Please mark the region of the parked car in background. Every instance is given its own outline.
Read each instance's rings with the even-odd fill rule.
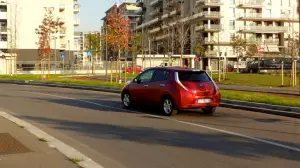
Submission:
[[[143,71],[143,70],[142,66],[138,65],[137,64],[135,71],[135,73],[139,73]],[[127,73],[133,73],[133,67],[128,67],[126,70]]]
[[[184,68],[156,67],[154,68],[149,68],[136,77],[132,82],[128,82],[122,90],[121,97],[124,107],[129,108],[134,105],[141,104],[149,104],[158,105],[163,113],[168,116],[175,114],[178,110],[193,109],[201,109],[205,113],[210,114],[215,112],[216,108],[220,103],[220,91],[215,83],[205,71],[195,70]]]

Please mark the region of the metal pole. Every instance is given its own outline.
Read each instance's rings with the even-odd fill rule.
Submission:
[[[63,75],[64,73],[65,62],[64,61],[65,59],[63,57]]]
[[[56,54],[57,50],[56,41],[57,38],[55,37],[54,41],[55,39],[54,43],[55,41],[55,55],[54,53],[55,61],[55,67],[54,65],[55,70],[55,74],[56,74],[57,62],[57,52]]]
[[[150,67],[152,67],[151,64],[151,39],[149,39],[149,55],[150,63]]]
[[[299,25],[300,23],[300,13],[299,9],[300,5],[300,0],[298,0],[298,9],[299,21]],[[299,81],[299,96],[300,94],[300,79]],[[299,40],[298,38],[298,43],[299,45],[300,39],[300,35],[298,36]],[[299,60],[300,58],[300,51],[298,48],[299,51],[298,52]],[[299,32],[297,33],[300,33],[300,26],[298,26],[299,28]],[[299,76],[300,78],[300,74],[299,72]],[[297,70],[295,71],[297,72]],[[297,73],[295,74],[297,75]],[[298,46],[298,47],[299,47],[300,46]]]
[[[105,37],[106,43],[105,41],[106,45],[105,43],[106,47],[105,51],[106,53],[105,52],[106,55],[106,60],[105,58],[106,64],[106,81],[108,81],[108,53],[107,38],[107,29],[105,26]],[[111,62],[110,65],[111,66],[112,66]]]

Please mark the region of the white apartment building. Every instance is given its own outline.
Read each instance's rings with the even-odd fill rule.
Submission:
[[[284,56],[283,51],[287,45],[288,35],[299,31],[299,17],[297,10],[298,0],[137,0],[138,6],[143,7],[138,12],[141,16],[138,20],[139,25],[137,28],[138,31],[143,31],[152,42],[152,46],[157,46],[165,41],[172,39],[172,25],[179,20],[183,20],[189,23],[190,28],[188,45],[185,46],[185,54],[193,54],[193,48],[194,42],[201,38],[203,45],[207,47],[207,51],[203,60],[203,64],[202,68],[209,68],[216,69],[218,65],[216,59],[220,58],[227,61],[227,64],[234,65],[237,60],[237,55],[233,50],[231,46],[231,37],[234,35],[240,35],[246,40],[247,44],[255,44],[262,49],[262,55],[266,57]],[[174,44],[171,50],[173,55],[178,54],[178,48]],[[242,53],[240,60],[243,61],[246,53]],[[158,48],[157,54],[161,52]]]
[[[88,46],[89,42],[87,38],[88,33],[89,34],[93,34],[93,35],[97,34],[100,38],[101,36],[101,31],[93,31],[89,32],[77,31],[74,34],[74,56],[78,57],[77,58],[77,63],[79,64],[86,65],[89,61],[87,54]],[[99,56],[101,55],[98,55],[94,57],[96,62],[100,61],[103,59]],[[101,42],[103,41],[101,41],[99,45],[101,45]],[[101,46],[99,47],[102,48]],[[94,52],[93,54],[95,54]]]
[[[66,53],[66,59],[72,59],[74,48],[74,28],[80,24],[79,20],[74,18],[74,15],[80,13],[80,5],[78,4],[78,0],[4,0],[0,2],[0,16],[1,34],[0,49],[2,54],[6,55],[7,59],[9,59],[10,55],[8,51],[11,38],[15,39],[18,51],[18,55],[17,60],[18,64],[28,64],[29,61],[32,62],[36,61],[38,58],[37,49],[38,35],[36,34],[36,30],[41,24],[47,9],[52,9],[55,17],[59,18],[59,21],[62,25],[62,27],[56,35],[53,35],[53,41],[51,42],[51,46],[52,50],[57,49],[56,55],[59,57],[61,51]]]

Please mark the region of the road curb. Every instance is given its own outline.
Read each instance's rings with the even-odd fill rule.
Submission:
[[[82,167],[85,168],[105,168],[95,162],[91,159],[86,156],[75,149],[52,136],[43,131],[29,123],[14,116],[2,111],[0,111],[0,116],[20,126],[24,126],[24,130],[25,129],[29,132],[34,135],[38,138],[42,138],[46,140],[49,147],[57,149],[58,151],[64,155],[69,159],[76,159],[80,160],[77,164]]]
[[[296,112],[290,112],[277,110],[271,109],[262,108],[258,107],[253,107],[241,105],[235,104],[225,103],[221,103],[220,106],[223,107],[231,108],[236,109],[246,110],[256,112],[269,114],[283,116],[287,117],[298,118],[300,119],[300,113]]]
[[[243,101],[236,100],[222,99],[221,104],[221,106],[230,108],[247,110],[276,115],[285,116],[289,117],[300,118],[300,108],[295,107],[291,107],[274,105],[259,103],[258,103]],[[28,81],[16,80],[0,80],[0,83],[6,83],[24,85],[42,86],[53,87],[67,88],[74,89],[85,90],[100,91],[104,92],[117,93],[117,94],[121,93],[121,89],[119,88],[104,87],[96,86],[79,85],[69,84],[60,83],[48,82]]]

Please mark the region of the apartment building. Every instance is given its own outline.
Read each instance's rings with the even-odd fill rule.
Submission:
[[[158,46],[156,53],[162,54],[166,54],[166,49],[174,55],[179,54],[178,46],[174,40],[174,32],[173,25],[179,21],[189,24],[189,39],[185,47],[185,54],[193,54],[193,46],[195,42],[200,41],[207,48],[202,68],[211,68],[216,69],[217,65],[216,59],[220,58],[227,61],[227,64],[233,65],[237,59],[237,55],[231,46],[231,37],[234,35],[240,35],[246,40],[247,44],[255,44],[260,48],[263,56],[267,57],[282,56],[287,43],[289,34],[299,30],[299,16],[297,12],[297,0],[137,0],[137,6],[142,8],[136,13],[139,14],[137,31],[146,33],[146,38],[151,40],[152,46],[157,46],[161,44],[167,44],[163,41],[167,41],[173,45],[164,46],[161,51]],[[242,53],[239,57],[244,57],[246,53]]]
[[[81,64],[86,65],[89,60],[88,56],[87,55],[87,51],[89,48],[89,42],[88,35],[97,35],[100,39],[101,35],[101,31],[89,31],[91,32],[76,31],[74,34],[74,44],[75,46],[74,55],[77,59],[77,64]],[[96,55],[95,57],[95,61],[100,61],[103,59],[99,57],[101,56],[100,55]],[[99,44],[100,48],[102,48],[101,43]]]
[[[137,14],[137,12],[140,8],[141,7],[137,7],[135,2],[124,2],[119,5],[114,5],[105,12],[106,15],[103,19],[102,17],[103,25],[101,30],[103,35],[106,33],[106,29],[105,28],[107,25],[107,19],[109,16],[110,12],[117,12],[121,14],[124,18],[126,20],[130,23],[130,29],[131,31],[135,31],[135,29],[138,23],[137,22],[137,18],[141,15]],[[103,60],[107,59],[106,58],[106,48],[105,43],[106,45],[105,38],[102,39],[103,53]],[[130,60],[132,57],[132,53],[130,52],[125,52],[124,55],[126,57]],[[108,55],[114,55],[108,46]]]
[[[38,47],[37,43],[38,41],[38,37],[36,30],[41,24],[47,9],[48,10],[52,10],[55,17],[59,18],[59,21],[62,27],[57,34],[53,35],[53,38],[51,42],[51,46],[52,50],[57,49],[57,57],[59,57],[61,51],[66,53],[66,59],[71,59],[73,54],[74,48],[74,27],[79,26],[80,23],[78,19],[74,19],[74,15],[80,13],[80,5],[78,4],[78,0],[25,0],[4,0],[0,2],[0,19],[1,33],[0,50],[6,57],[10,57],[10,52],[8,52],[11,40],[15,42],[18,50],[18,55],[17,60],[18,64],[28,64],[28,62],[32,62],[30,64],[34,62],[38,59],[38,55],[37,51]]]

